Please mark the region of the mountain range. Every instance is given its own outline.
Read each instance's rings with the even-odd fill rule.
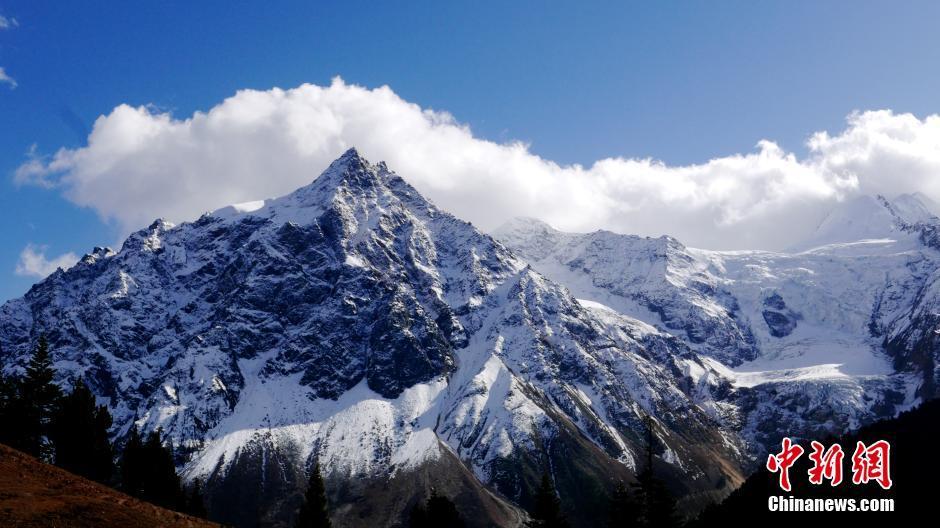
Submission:
[[[489,235],[437,208],[389,168],[349,150],[309,184],[284,197],[226,207],[177,226],[161,220],[129,236],[120,249],[96,248],[72,268],[56,272],[0,309],[0,364],[6,372],[21,371],[39,334],[48,338],[63,385],[80,375],[114,414],[113,436],[120,442],[134,424],[146,431],[161,428],[173,445],[184,476],[205,481],[211,519],[240,526],[289,526],[310,468],[318,464],[325,474],[335,522],[343,526],[393,526],[432,491],[451,496],[472,526],[518,526],[544,472],[550,476],[576,526],[593,526],[602,519],[607,495],[619,481],[632,481],[652,448],[654,467],[689,514],[729,494],[784,436],[812,438],[849,431],[937,396],[940,222],[923,196],[861,197],[838,206],[807,241],[787,252],[719,252],[689,248],[671,237],[648,238],[605,232],[567,234],[535,219],[515,219]],[[646,441],[647,418],[652,424],[653,446]]]

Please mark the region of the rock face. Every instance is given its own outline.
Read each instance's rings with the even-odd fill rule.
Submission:
[[[800,315],[788,309],[784,300],[778,293],[774,292],[763,300],[764,309],[761,313],[770,333],[770,335],[777,338],[781,338],[789,336],[795,329]]]
[[[721,494],[742,480],[752,449],[742,431],[741,399],[717,357],[734,344],[728,363],[756,357],[755,340],[736,320],[731,302],[675,241],[666,240],[635,258],[653,272],[664,269],[660,257],[672,255],[690,268],[681,295],[667,289],[654,292],[669,298],[691,294],[695,302],[663,309],[663,318],[689,325],[685,340],[600,304],[578,301],[566,288],[542,275],[501,243],[433,206],[383,164],[372,165],[351,149],[310,184],[282,198],[232,206],[175,227],[159,220],[128,238],[119,252],[98,248],[69,271],[59,271],[0,309],[0,359],[6,372],[22,369],[32,344],[43,332],[49,339],[62,383],[82,375],[115,415],[114,437],[121,439],[134,422],[145,430],[161,428],[176,448],[185,477],[206,479],[211,511],[221,521],[244,525],[288,525],[309,467],[318,462],[325,472],[337,519],[348,525],[391,525],[433,486],[452,494],[472,525],[516,525],[525,518],[516,505],[528,506],[542,472],[548,471],[581,522],[588,526],[602,519],[604,495],[618,479],[631,479],[646,451],[644,416],[653,416],[655,468],[692,507]],[[707,301],[721,319],[717,329],[694,303]]]

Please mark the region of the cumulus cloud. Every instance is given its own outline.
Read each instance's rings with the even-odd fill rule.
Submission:
[[[10,29],[18,26],[19,24],[16,18],[10,17],[6,17],[0,14],[0,30]]]
[[[4,68],[0,66],[0,84],[8,84],[11,89],[16,88],[18,84],[17,84],[16,80],[11,77],[6,73]]]
[[[940,118],[879,111],[851,114],[846,129],[833,136],[821,131],[808,140],[808,155],[801,158],[764,139],[751,152],[720,157],[698,164],[675,166],[651,159],[606,158],[587,166],[558,164],[533,154],[523,142],[498,143],[475,137],[470,129],[445,112],[424,109],[397,96],[388,86],[372,89],[349,85],[337,78],[328,86],[305,85],[292,89],[242,90],[209,110],[181,119],[149,107],[119,106],[96,120],[85,147],[60,150],[46,159],[34,155],[15,172],[16,181],[57,188],[73,203],[95,209],[103,218],[116,221],[127,231],[145,226],[157,216],[180,222],[225,205],[281,195],[309,182],[347,147],[355,146],[372,161],[383,160],[440,206],[488,230],[518,215],[539,217],[562,229],[576,231],[602,229],[646,235],[670,234],[693,246],[723,249],[784,248],[809,234],[834,203],[860,193],[898,193],[919,191],[940,202]]]
[[[19,25],[18,21],[14,18],[0,15],[0,30],[12,29]],[[7,84],[12,89],[17,88],[17,82],[10,76],[6,73],[4,68],[0,66],[0,84]]]
[[[52,258],[46,258],[46,247],[29,244],[21,251],[18,263],[16,264],[15,271],[16,275],[40,278],[44,278],[53,273],[59,268],[66,269],[70,268],[78,261],[78,257],[73,253],[69,252]]]

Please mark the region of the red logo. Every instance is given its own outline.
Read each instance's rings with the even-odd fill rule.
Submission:
[[[809,482],[816,485],[821,485],[824,479],[830,480],[830,485],[834,487],[839,485],[842,481],[843,477],[842,470],[842,465],[844,454],[839,444],[833,444],[829,450],[825,450],[825,446],[817,441],[812,441],[811,446],[813,450],[809,457],[814,465],[808,472],[809,476]]]
[[[859,440],[852,458],[852,483],[856,485],[866,484],[871,481],[876,481],[885,491],[893,486],[890,474],[890,443],[884,440],[880,440],[867,446]],[[814,466],[808,470],[809,483],[820,486],[827,479],[833,487],[840,485],[843,479],[843,461],[845,454],[838,442],[827,449],[821,442],[811,441],[812,452],[808,455]],[[780,453],[768,455],[766,469],[773,473],[779,473],[779,487],[789,493],[792,489],[788,471],[805,451],[799,444],[793,444],[789,438],[783,438]]]
[[[853,484],[864,484],[872,480],[876,481],[883,489],[890,489],[893,484],[890,475],[890,445],[887,441],[881,440],[866,447],[860,440],[852,457]]]
[[[771,472],[780,472],[779,485],[785,491],[791,491],[789,475],[789,469],[803,453],[804,449],[799,444],[792,444],[790,438],[784,438],[782,442],[782,451],[777,455],[769,455],[766,466],[767,470]]]

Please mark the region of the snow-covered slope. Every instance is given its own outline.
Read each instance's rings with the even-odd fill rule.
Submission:
[[[897,214],[906,222],[911,224],[935,222],[938,209],[938,205],[928,197],[918,191],[914,193],[900,195],[890,200],[890,204]]]
[[[159,221],[129,237],[119,252],[98,248],[69,271],[59,271],[0,309],[0,344],[4,371],[22,369],[32,343],[44,332],[50,340],[61,382],[83,375],[115,413],[115,434],[119,439],[134,423],[146,430],[162,428],[177,448],[186,477],[208,479],[212,509],[227,522],[243,523],[259,517],[278,525],[291,516],[307,468],[317,461],[328,475],[339,518],[353,526],[396,522],[367,507],[372,502],[401,512],[431,485],[457,496],[476,524],[516,524],[522,516],[507,500],[526,505],[542,471],[551,471],[571,504],[601,515],[594,483],[630,477],[644,448],[643,416],[655,418],[657,464],[681,494],[718,494],[740,481],[750,448],[738,433],[738,409],[723,396],[731,386],[727,373],[677,338],[599,304],[579,302],[566,288],[540,274],[500,243],[435,207],[382,164],[372,165],[351,149],[310,184],[285,197],[224,208],[178,227]],[[729,308],[707,293],[707,279],[696,260],[675,249],[676,258],[688,266],[674,279],[701,293],[683,313],[722,313],[730,322],[718,333],[703,325],[703,342],[717,352],[722,339],[748,347],[753,340],[732,323]],[[650,274],[658,272],[657,256],[677,243],[668,240],[665,248],[645,250]],[[389,479],[409,479],[420,486],[387,486]]]
[[[926,224],[936,224],[938,220],[931,208],[936,206],[927,197],[920,194],[903,194],[890,201],[882,196],[863,195],[837,205],[823,220],[812,235],[791,248],[794,252],[814,249],[830,245],[852,243],[863,241],[888,241],[900,242],[918,238],[915,226]]]
[[[705,251],[687,248],[668,236],[655,239],[601,232],[582,234],[561,233],[534,219],[517,219],[500,228],[495,235],[546,276],[568,286],[577,297],[606,305],[617,313],[631,315],[679,339],[711,361],[710,365],[735,387],[720,400],[733,404],[742,418],[740,433],[753,447],[776,443],[783,434],[812,437],[855,427],[882,416],[889,416],[935,394],[937,347],[934,341],[940,312],[937,281],[940,255],[935,248],[937,219],[913,197],[901,197],[902,206],[878,197],[857,200],[833,213],[807,245],[811,250],[795,253]]]
[[[562,233],[537,220],[521,218],[511,221],[496,231],[495,236],[530,262],[541,272],[571,289],[578,297],[596,301],[611,307],[620,313],[651,323],[657,323],[674,334],[682,337],[695,349],[732,366],[757,356],[754,338],[747,327],[739,323],[737,302],[727,289],[718,269],[708,260],[688,250],[678,241],[670,237],[653,238],[624,235],[603,231],[585,234]]]

